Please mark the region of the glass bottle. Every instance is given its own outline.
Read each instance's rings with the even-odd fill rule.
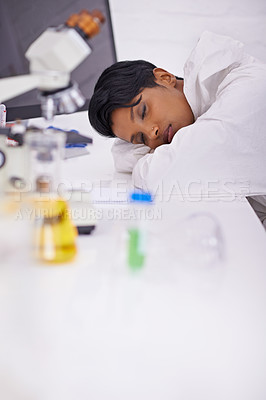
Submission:
[[[28,146],[29,156],[29,173],[30,183],[32,187],[35,223],[35,235],[34,240],[35,248],[35,252],[39,260],[51,263],[59,263],[71,261],[75,256],[77,252],[76,242],[77,230],[72,223],[68,206],[66,200],[57,194],[57,189],[60,182],[60,175],[59,171],[61,156],[65,141],[64,134],[60,132],[54,133],[35,133],[27,133],[26,142]]]

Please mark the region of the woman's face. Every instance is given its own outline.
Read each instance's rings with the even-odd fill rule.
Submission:
[[[132,100],[132,104],[139,101],[136,106],[125,108],[119,108],[113,111],[111,117],[113,133],[118,137],[134,144],[144,144],[153,149],[163,144],[169,144],[180,128],[190,125],[194,122],[194,117],[191,109],[183,93],[183,81],[177,80],[173,75],[162,69],[156,68],[154,72],[156,83],[160,85],[152,88],[145,88],[137,97]]]

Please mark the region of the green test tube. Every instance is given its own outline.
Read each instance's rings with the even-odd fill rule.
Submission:
[[[128,263],[131,268],[136,269],[140,268],[144,265],[146,254],[146,248],[144,241],[146,241],[144,236],[146,235],[146,232],[144,232],[140,229],[136,228],[133,228],[128,230]]]
[[[147,231],[145,221],[141,220],[139,221],[134,221],[133,227],[132,224],[128,229],[128,263],[129,267],[135,270],[143,267],[144,266],[147,254]],[[144,206],[152,202],[152,196],[148,193],[143,193],[133,192],[130,197],[130,203],[134,206]]]

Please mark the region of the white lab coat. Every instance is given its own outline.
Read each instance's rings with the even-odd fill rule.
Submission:
[[[195,117],[195,122],[191,125],[183,128],[178,131],[170,144],[160,146],[153,152],[148,147],[141,145],[133,145],[119,139],[113,145],[113,153],[116,168],[121,172],[129,172],[133,170],[132,177],[135,186],[154,192],[161,190],[166,193],[179,192],[185,196],[194,195],[234,195],[239,193],[244,195],[261,194],[266,194],[266,65],[245,53],[243,49],[243,44],[228,37],[222,36],[209,32],[204,32],[184,66],[184,92]]]

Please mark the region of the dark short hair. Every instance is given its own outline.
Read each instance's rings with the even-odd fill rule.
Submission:
[[[149,62],[142,60],[138,60],[134,61],[124,61],[118,62],[107,68],[100,76],[95,86],[93,95],[90,101],[88,113],[90,122],[93,128],[101,134],[108,137],[115,137],[111,127],[111,114],[115,109],[124,107],[131,107],[137,104],[130,104],[135,97],[145,88],[151,88],[159,85],[155,81],[153,70],[156,66]]]

